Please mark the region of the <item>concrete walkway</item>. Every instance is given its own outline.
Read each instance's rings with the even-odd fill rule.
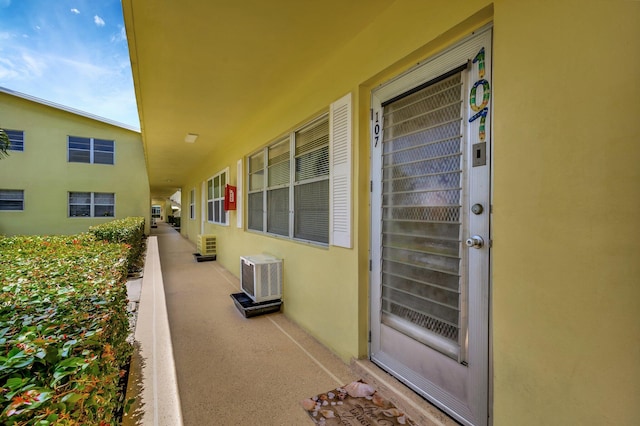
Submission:
[[[128,391],[139,398],[123,421],[122,426],[196,426],[219,425],[302,426],[314,424],[300,404],[303,399],[359,379],[368,383],[420,426],[454,426],[454,421],[389,375],[367,360],[354,360],[349,366],[279,312],[246,319],[236,308],[230,295],[239,292],[239,280],[216,262],[196,262],[193,256],[196,247],[166,223],[160,223],[152,230],[142,283],[133,283],[130,294],[132,301],[140,300],[135,334],[136,340]]]
[[[196,247],[168,225],[160,222],[151,234],[157,236],[180,400],[184,425],[299,425],[314,424],[299,404],[302,399],[347,383],[357,379],[350,367],[291,322],[281,313],[246,318],[237,310],[229,294],[240,292],[238,279],[215,262],[195,262],[193,255]]]

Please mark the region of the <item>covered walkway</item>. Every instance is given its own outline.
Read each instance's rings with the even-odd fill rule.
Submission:
[[[300,405],[300,400],[361,378],[372,384],[421,425],[454,424],[451,420],[402,387],[399,394],[386,387],[397,388],[392,379],[367,361],[359,361],[349,366],[280,313],[245,318],[236,308],[230,295],[239,292],[239,280],[216,262],[195,262],[193,255],[196,247],[166,223],[159,223],[157,228],[152,229],[152,235],[157,237],[180,403],[183,425],[300,425],[313,424]],[[160,418],[155,424],[164,424]]]

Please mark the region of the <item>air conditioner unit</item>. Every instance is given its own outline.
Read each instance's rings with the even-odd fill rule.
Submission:
[[[241,290],[256,303],[271,300],[281,299],[282,295],[282,260],[268,255],[253,255],[249,256],[241,256],[241,275]]]
[[[201,235],[198,235],[196,244],[198,253],[203,256],[208,256],[217,254],[217,249],[216,236],[209,234],[205,234]]]

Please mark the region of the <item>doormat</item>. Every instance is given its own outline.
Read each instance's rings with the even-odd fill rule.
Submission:
[[[416,425],[407,415],[399,410],[390,402],[377,393],[373,387],[363,381],[359,380],[342,387],[339,387],[303,400],[301,404],[315,424],[324,425],[361,425],[408,425],[412,426]]]

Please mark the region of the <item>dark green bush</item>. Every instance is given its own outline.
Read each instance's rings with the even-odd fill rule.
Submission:
[[[126,283],[126,260],[129,250],[125,245],[97,241],[91,234],[68,237],[13,237],[0,239],[0,425],[117,425],[116,413],[122,409],[123,403],[119,383],[131,353],[131,345],[127,343],[128,327]]]
[[[127,261],[129,274],[139,269],[143,262],[145,234],[144,235],[145,221],[143,217],[128,217],[128,218],[116,220],[95,226],[89,228],[89,232],[94,235],[97,240],[102,240],[114,243],[120,243],[128,245],[130,249],[129,255]]]

